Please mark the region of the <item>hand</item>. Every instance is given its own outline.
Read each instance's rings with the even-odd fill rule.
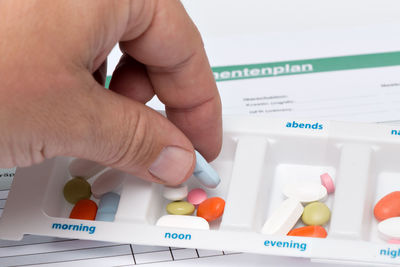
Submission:
[[[194,165],[193,146],[209,160],[213,160],[219,153],[222,141],[221,110],[220,99],[199,33],[178,0],[134,0],[130,1],[88,0],[84,1],[74,0],[2,0],[0,6],[0,167],[28,166],[59,155],[70,156],[88,159],[123,170],[147,180],[174,185],[181,183],[191,175]],[[118,41],[124,54],[113,75],[109,91],[98,82],[106,75],[104,60]],[[156,94],[166,107],[167,119],[144,105]]]

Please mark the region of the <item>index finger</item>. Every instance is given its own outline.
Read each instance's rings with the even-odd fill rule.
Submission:
[[[137,18],[132,17],[132,13],[126,33],[123,37],[125,41],[121,42],[121,49],[135,59],[146,65],[148,75],[154,91],[160,100],[165,104],[167,116],[175,125],[181,129],[192,142],[195,148],[209,161],[214,159],[219,153],[222,142],[222,119],[221,102],[214,78],[206,55],[201,37],[197,29],[187,14],[184,8],[179,1],[145,1],[143,11],[148,13],[139,15],[148,17],[139,23]],[[146,23],[147,19],[148,25],[142,26]]]

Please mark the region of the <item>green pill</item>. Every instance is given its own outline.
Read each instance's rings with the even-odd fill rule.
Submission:
[[[172,202],[167,205],[166,209],[169,214],[178,215],[192,215],[195,209],[194,205],[188,202],[184,201],[175,201],[177,202]]]
[[[64,197],[69,203],[74,204],[83,199],[89,199],[91,195],[91,187],[89,183],[85,180],[81,178],[73,178],[66,183],[63,190]]]
[[[326,224],[329,220],[331,215],[331,213],[329,209],[324,203],[318,202],[313,202],[305,206],[302,216],[302,220],[304,224],[309,225],[322,225]]]

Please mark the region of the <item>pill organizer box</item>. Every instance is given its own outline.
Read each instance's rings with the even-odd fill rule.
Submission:
[[[114,222],[91,221],[67,219],[72,206],[64,200],[62,192],[64,184],[70,179],[67,170],[70,158],[55,158],[31,167],[18,169],[0,222],[0,239],[20,240],[24,234],[29,234],[153,245],[221,250],[303,257],[322,262],[346,262],[358,264],[389,265],[400,264],[400,244],[390,244],[378,234],[377,222],[373,215],[374,204],[383,196],[393,191],[400,190],[400,127],[379,124],[360,124],[319,120],[279,119],[251,116],[224,117],[223,147],[220,156],[211,164],[221,176],[221,184],[215,189],[206,189],[209,196],[217,196],[226,200],[225,211],[221,218],[210,223],[210,230],[188,229],[177,227],[160,227],[155,225],[156,221],[166,213],[165,208],[169,201],[162,197],[162,186],[146,182],[126,174],[120,193],[121,197]],[[336,191],[324,202],[331,209],[331,220],[325,227],[328,233],[326,239],[299,237],[263,235],[261,230],[266,220],[285,198],[282,192],[283,184],[314,180],[318,182],[322,173],[329,173],[335,181]],[[202,187],[192,176],[186,183],[191,188]],[[88,230],[63,229],[63,225],[80,225]]]

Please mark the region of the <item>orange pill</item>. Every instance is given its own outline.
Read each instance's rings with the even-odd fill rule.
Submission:
[[[199,204],[197,212],[197,216],[201,217],[210,222],[222,216],[224,209],[225,205],[225,201],[221,198],[217,197],[213,197],[205,200],[201,203]]]
[[[380,221],[390,218],[395,217],[399,217],[400,215],[400,191],[395,191],[389,194],[388,194],[378,201],[374,208],[374,214],[377,220]]]
[[[290,233],[286,234],[289,236],[298,236],[309,237],[326,238],[327,234],[326,230],[321,226],[317,225],[309,225],[311,226],[307,226],[294,229],[288,232]]]
[[[82,199],[76,203],[71,212],[69,218],[74,219],[91,220],[95,220],[97,211],[97,205],[94,201],[87,199]]]

